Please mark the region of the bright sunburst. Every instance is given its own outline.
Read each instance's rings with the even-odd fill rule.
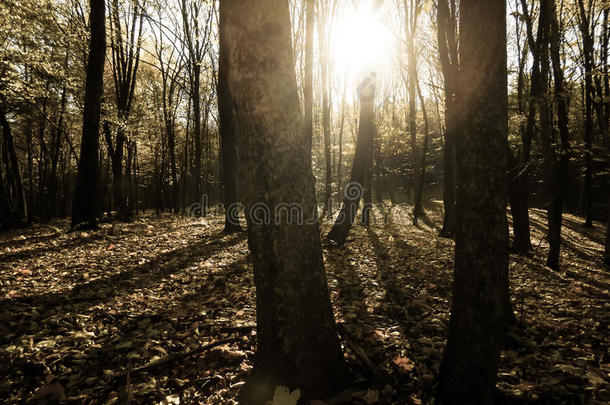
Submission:
[[[375,13],[371,2],[365,2],[356,9],[350,5],[340,14],[333,32],[332,53],[333,70],[335,74],[341,75],[345,74],[357,76],[367,71],[377,70],[382,66],[388,64],[391,35],[389,30],[383,22],[381,9]]]

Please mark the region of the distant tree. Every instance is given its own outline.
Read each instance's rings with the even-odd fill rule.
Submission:
[[[585,166],[584,183],[585,225],[591,227],[593,223],[592,212],[592,193],[593,171],[592,163],[593,159],[593,151],[592,147],[593,139],[593,99],[595,91],[593,79],[594,57],[594,28],[590,21],[591,14],[593,6],[588,10],[585,9],[584,0],[578,0],[577,3],[578,10],[577,19],[582,41],[582,55],[584,70],[585,114],[585,134],[584,139],[585,147],[584,156]],[[589,2],[590,7],[593,2]]]
[[[130,9],[123,11],[124,3],[113,0],[110,3],[110,21],[111,61],[115,94],[115,100],[118,116],[118,126],[114,143],[108,126],[105,126],[105,137],[112,164],[113,183],[112,184],[114,203],[120,218],[128,219],[132,216],[133,202],[125,183],[130,182],[131,159],[127,159],[126,169],[127,179],[123,177],[124,150],[127,146],[128,158],[132,152],[131,145],[126,129],[132,108],[140,59],[145,0],[131,0],[125,3]]]
[[[323,138],[324,160],[325,164],[324,169],[324,214],[332,217],[332,202],[331,198],[332,192],[331,188],[332,184],[331,138],[331,115],[329,58],[330,60],[331,23],[336,13],[338,1],[320,0],[318,14],[318,32],[320,63],[320,84],[322,95],[322,126]]]
[[[439,392],[441,404],[492,404],[496,382],[498,365],[505,324],[505,300],[508,287],[508,269],[509,243],[506,213],[507,187],[507,113],[506,1],[500,0],[486,1],[464,0],[460,2],[460,67],[457,97],[459,109],[459,135],[456,143],[457,187],[454,286],[448,341],[440,372]]]
[[[12,194],[3,189],[0,198],[5,201],[0,202],[5,208],[9,214],[2,224],[4,229],[16,225],[24,224],[28,218],[26,201],[21,172],[17,156],[12,129],[7,117],[3,98],[0,98],[0,125],[2,128],[2,140],[3,158],[7,175],[7,190],[13,190]],[[10,198],[11,194],[15,197],[11,200],[16,200],[16,210],[11,209],[12,203]],[[0,186],[4,188],[4,184],[0,184]],[[15,216],[14,219],[9,217]]]
[[[306,0],[306,24],[305,55],[304,92],[304,123],[306,140],[308,141],[308,148],[311,154],[313,135],[313,54],[314,32],[315,8],[315,0]]]
[[[352,226],[357,213],[361,198],[363,195],[366,182],[366,173],[372,161],[373,143],[375,131],[375,114],[374,110],[375,84],[375,73],[372,73],[359,85],[358,90],[360,101],[360,116],[358,134],[356,144],[356,148],[349,182],[344,189],[344,196],[341,209],[327,238],[338,245],[343,245]]]
[[[552,122],[546,123],[548,127],[543,134],[543,142],[547,189],[549,201],[547,210],[549,251],[547,256],[546,265],[555,270],[559,269],[560,248],[562,240],[561,236],[562,214],[566,196],[569,167],[569,155],[570,151],[568,121],[567,93],[565,89],[563,71],[560,58],[559,29],[556,8],[554,0],[542,0],[541,5],[541,17],[545,14],[545,28],[552,65],[554,92],[559,132],[559,139],[555,139],[554,131],[550,126]],[[545,63],[544,71],[548,71],[548,57]]]
[[[206,2],[202,0],[189,1],[181,0],[180,9],[182,16],[182,25],[187,54],[186,62],[188,75],[189,93],[193,114],[192,118],[194,150],[192,158],[193,164],[191,176],[192,184],[192,199],[197,202],[201,199],[202,187],[202,165],[203,153],[202,142],[201,87],[202,69],[204,65],[204,59],[211,47],[211,21],[213,14],[212,7]],[[205,215],[205,207],[202,207],[201,215]]]
[[[85,89],[82,137],[77,179],[71,222],[73,228],[96,228],[99,196],[99,172],[98,163],[100,119],[101,111],[101,98],[103,90],[103,78],[106,46],[105,7],[105,0],[90,0],[90,14],[89,18],[91,35],[90,40]]]
[[[325,398],[341,390],[349,382],[349,374],[340,349],[331,307],[321,249],[310,154],[304,129],[297,88],[290,31],[289,5],[287,1],[254,0],[247,2],[239,0],[227,1],[226,31],[229,45],[229,75],[234,103],[241,177],[240,190],[245,204],[249,244],[252,254],[257,300],[257,349],[255,365],[240,395],[240,404],[264,404],[273,394],[274,388],[278,385],[301,390],[303,403],[310,399]],[[294,214],[279,210],[285,204],[293,204],[302,215]]]
[[[171,195],[172,207],[175,213],[180,212],[183,207],[180,206],[180,184],[178,178],[178,172],[176,152],[177,122],[181,84],[180,79],[183,72],[184,64],[183,58],[178,53],[179,41],[172,37],[172,32],[166,33],[167,29],[163,22],[162,6],[158,5],[158,15],[157,20],[151,20],[152,32],[154,39],[154,47],[158,70],[161,76],[161,112],[164,134],[166,139],[170,173],[172,185]],[[166,39],[174,40],[170,45]]]
[[[445,130],[443,156],[443,169],[444,173],[443,184],[443,196],[444,216],[443,225],[440,235],[446,237],[453,237],[455,232],[455,175],[455,140],[457,128],[456,123],[457,117],[455,96],[458,77],[458,52],[457,29],[457,14],[455,0],[438,0],[437,7],[437,34],[439,54],[444,81],[445,109]]]

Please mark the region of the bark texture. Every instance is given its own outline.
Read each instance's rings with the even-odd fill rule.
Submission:
[[[460,1],[460,76],[458,98],[460,110],[460,127],[456,158],[458,172],[454,291],[448,341],[441,369],[439,391],[441,404],[492,404],[503,333],[508,281],[508,263],[509,243],[506,213],[507,187],[507,95],[506,52],[506,3],[500,0],[481,2],[474,0]]]
[[[240,404],[263,404],[272,396],[275,386],[281,385],[301,390],[301,399],[325,398],[342,389],[349,382],[349,374],[338,341],[329,296],[320,243],[319,228],[315,212],[314,180],[298,97],[291,42],[289,6],[287,0],[256,0],[250,1],[227,0],[227,31],[230,65],[229,78],[233,96],[238,137],[238,153],[242,182],[240,188],[245,203],[249,246],[252,256],[257,297],[257,349],[255,365],[240,395]]]

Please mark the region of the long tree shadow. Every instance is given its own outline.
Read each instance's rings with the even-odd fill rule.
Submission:
[[[394,263],[389,252],[384,244],[373,230],[372,227],[368,227],[367,232],[373,251],[378,270],[377,279],[382,285],[385,291],[385,296],[384,301],[393,313],[394,317],[404,314],[404,306],[407,301],[408,297],[412,295],[401,286],[405,283],[402,283],[396,273],[404,271],[401,265]],[[406,254],[405,260],[413,254],[413,248],[409,245],[404,243],[403,249]],[[387,225],[386,230],[392,227]]]
[[[375,384],[383,385],[388,380],[387,371],[378,366],[386,362],[383,343],[379,339],[376,333],[376,320],[367,304],[367,295],[358,270],[352,262],[345,247],[330,249],[326,256],[327,270],[330,276],[336,279],[337,297],[332,301],[339,309],[343,321],[339,326],[351,354],[355,357],[356,374],[360,373]]]
[[[587,289],[596,295],[609,296],[605,291],[610,290],[610,283],[603,280],[604,273],[596,269],[602,267],[601,258],[601,250],[598,255],[594,255],[586,251],[587,249],[581,246],[568,235],[562,234],[562,249],[568,256],[572,255],[585,262],[585,265],[580,265],[576,263],[563,264],[562,277],[567,277],[574,280],[582,282]],[[531,218],[530,223],[533,228],[545,235],[546,235],[547,226],[538,218]],[[541,267],[548,273],[553,271],[543,266]],[[593,276],[601,276],[599,279]]]
[[[0,341],[7,342],[25,334],[36,333],[40,323],[46,318],[76,311],[85,306],[92,306],[119,295],[128,293],[151,285],[158,282],[196,262],[201,261],[223,249],[239,242],[245,238],[245,234],[241,233],[229,236],[220,233],[207,240],[195,243],[158,256],[148,262],[110,277],[93,280],[76,286],[70,290],[45,294],[5,299],[0,302],[2,308],[0,334]],[[30,314],[29,319],[23,319],[24,314]]]
[[[97,325],[100,330],[112,330],[113,333],[91,338],[96,343],[88,346],[87,341],[76,340],[72,343],[83,350],[68,350],[59,361],[54,363],[51,370],[61,384],[69,387],[68,393],[77,394],[87,389],[92,380],[95,384],[100,384],[99,388],[90,393],[94,396],[90,400],[105,402],[109,394],[125,383],[125,379],[117,380],[113,378],[124,370],[147,363],[157,352],[148,349],[148,343],[153,339],[159,347],[166,347],[168,353],[189,351],[192,344],[197,344],[202,339],[189,328],[195,323],[200,323],[201,335],[216,339],[222,338],[217,332],[223,323],[207,323],[212,319],[220,318],[230,323],[232,319],[216,312],[227,308],[218,308],[211,298],[226,295],[226,280],[241,278],[248,269],[246,265],[250,259],[248,255],[238,260],[206,274],[197,284],[194,291],[183,295],[175,302],[168,303],[167,309],[150,313],[142,313],[136,316],[127,315],[113,315],[101,310],[88,311],[89,323]],[[12,377],[8,381],[18,382],[23,385],[12,389],[28,389],[32,391],[44,381],[44,370],[35,361],[12,359],[2,374]],[[153,371],[154,375],[169,376],[176,374],[170,366]],[[151,373],[142,373],[131,377],[133,383],[149,378]],[[38,338],[61,338],[52,330],[47,330],[45,335]],[[205,372],[192,364],[192,367],[182,367],[188,371],[197,374]],[[241,300],[239,305],[253,304],[254,298],[251,303]],[[74,311],[73,316],[84,315]],[[254,283],[250,276],[249,283]],[[109,375],[108,370],[114,371]]]
[[[61,231],[49,234],[43,235],[29,236],[29,237],[23,234],[19,236],[15,235],[11,237],[11,239],[1,242],[0,243],[0,249],[15,248],[28,244],[34,244],[43,242],[60,237],[62,235]]]
[[[96,242],[106,237],[105,232],[96,232],[86,236],[70,237],[58,244],[45,244],[38,247],[28,248],[14,252],[0,254],[0,261],[8,262],[26,259],[44,254],[45,252],[62,250],[68,248],[74,248]]]
[[[586,247],[581,246],[571,238],[562,231],[562,246],[569,250],[573,254],[584,260],[594,262],[601,262],[601,251],[598,258],[597,255],[590,253]],[[530,224],[539,232],[546,237],[547,229],[547,225],[538,218],[530,217]],[[569,228],[574,232],[580,234],[583,230],[576,227],[574,228]]]

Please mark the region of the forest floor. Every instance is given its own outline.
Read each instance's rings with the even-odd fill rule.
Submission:
[[[164,403],[232,404],[252,365],[255,341],[255,292],[245,233],[224,236],[220,216],[198,220],[178,216],[144,214],[132,223],[104,223],[99,231],[66,233],[67,223],[61,222],[0,234],[0,402],[10,403]],[[453,241],[437,237],[442,214],[439,202],[428,208],[428,220],[414,227],[407,208],[395,208],[387,224],[379,218],[371,227],[355,226],[344,248],[323,247],[331,294],[346,354],[356,376],[369,382],[352,394],[353,404],[431,404],[447,332],[452,279]],[[581,218],[565,215],[560,273],[543,266],[547,245],[543,237],[546,220],[542,210],[531,211],[534,251],[530,257],[510,256],[512,304],[521,326],[513,331],[502,356],[498,386],[504,393],[530,404],[610,404],[610,271],[602,265],[603,229],[597,222],[592,230],[583,227]]]

